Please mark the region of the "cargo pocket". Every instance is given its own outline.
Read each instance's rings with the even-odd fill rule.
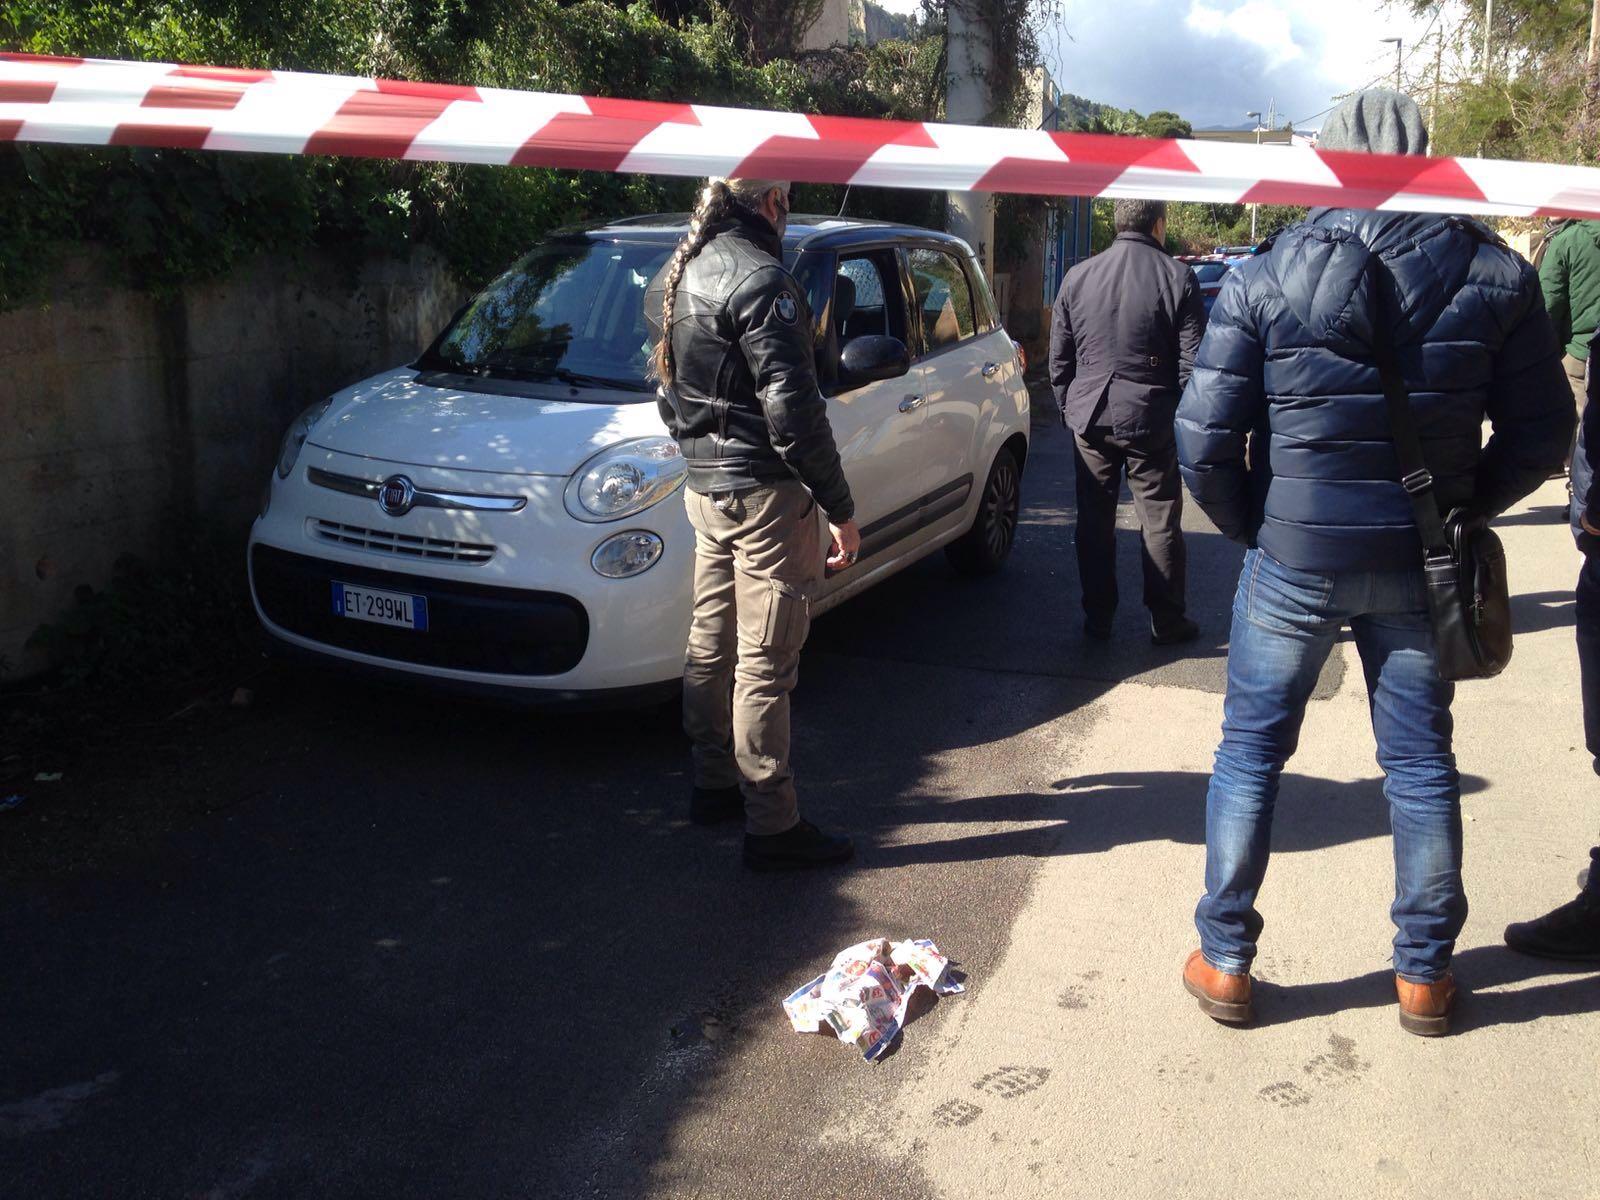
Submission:
[[[769,581],[768,602],[762,645],[768,649],[797,651],[802,647],[809,631],[809,597],[797,587],[784,581],[774,579]]]

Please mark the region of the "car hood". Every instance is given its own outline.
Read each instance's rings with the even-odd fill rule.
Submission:
[[[621,441],[667,433],[654,403],[639,393],[551,384],[477,380],[401,368],[369,378],[334,395],[329,408],[310,433],[308,443],[325,449],[397,464],[511,474],[567,476],[596,452]]]

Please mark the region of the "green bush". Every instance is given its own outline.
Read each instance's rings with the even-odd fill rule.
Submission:
[[[936,115],[941,96],[937,41],[843,49],[753,65],[742,27],[722,8],[708,6],[709,18],[668,24],[648,6],[545,0],[129,0],[0,0],[0,46],[34,52],[316,71],[627,97],[918,119]],[[400,253],[415,243],[438,246],[467,285],[480,284],[553,226],[631,212],[681,209],[692,203],[694,180],[531,169],[313,157],[7,144],[0,151],[0,308],[34,299],[65,249],[88,241],[107,248],[121,283],[159,293],[220,273],[253,254],[293,257],[314,249],[360,258],[370,253]],[[924,192],[877,196],[880,215],[925,221],[943,205]],[[834,212],[843,189],[806,188],[803,207]]]

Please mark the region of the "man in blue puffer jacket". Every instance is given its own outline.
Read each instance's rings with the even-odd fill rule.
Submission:
[[[1421,543],[1400,474],[1372,345],[1381,320],[1404,376],[1440,510],[1464,506],[1493,517],[1536,488],[1563,461],[1575,419],[1558,346],[1534,270],[1482,226],[1460,218],[1353,210],[1316,210],[1227,278],[1177,414],[1178,454],[1187,488],[1223,533],[1249,545],[1234,604],[1223,731],[1208,795],[1206,891],[1195,913],[1201,944],[1185,965],[1184,984],[1213,1018],[1241,1021],[1251,1018],[1249,970],[1263,923],[1254,903],[1265,872],[1279,773],[1295,749],[1307,700],[1342,627],[1350,625],[1361,657],[1395,840],[1394,963],[1402,1026],[1421,1035],[1447,1033],[1455,994],[1449,961],[1468,908],[1461,880],[1460,786],[1451,740],[1453,687],[1438,674],[1421,564]],[[1329,119],[1318,144],[1324,150],[1424,154],[1428,137],[1414,102],[1381,88],[1351,97]],[[1486,415],[1494,427],[1486,447],[1480,431]]]

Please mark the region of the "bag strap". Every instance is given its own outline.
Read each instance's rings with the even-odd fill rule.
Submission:
[[[1372,265],[1374,353],[1385,397],[1389,421],[1401,472],[1401,483],[1411,502],[1415,521],[1423,543],[1425,560],[1453,559],[1433,487],[1434,479],[1424,461],[1420,440],[1416,430],[1408,392],[1393,347],[1387,322],[1381,309],[1379,283],[1389,270],[1374,253],[1369,260]]]

